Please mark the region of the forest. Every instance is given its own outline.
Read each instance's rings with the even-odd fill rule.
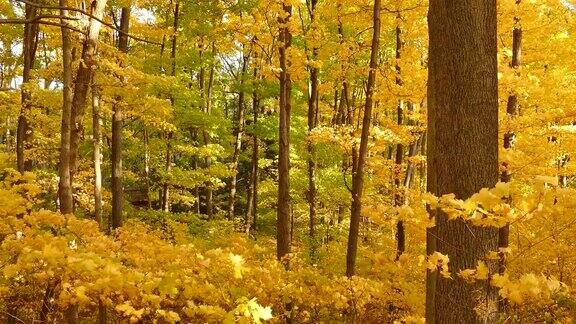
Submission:
[[[0,0],[0,322],[13,323],[574,323],[576,316],[576,165],[571,157],[576,151],[576,2],[561,0]]]

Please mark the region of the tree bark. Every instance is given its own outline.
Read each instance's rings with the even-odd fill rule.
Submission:
[[[71,183],[70,166],[70,145],[71,123],[71,109],[73,92],[72,88],[73,84],[72,73],[72,43],[71,32],[67,27],[67,20],[63,18],[59,22],[64,26],[61,29],[63,70],[62,74],[63,86],[63,103],[61,125],[61,132],[59,162],[59,184],[58,191],[59,209],[62,214],[69,214],[73,213],[73,196]],[[60,7],[69,7],[68,0],[59,0]],[[60,15],[65,18],[68,14],[67,10],[60,9]]]
[[[211,114],[213,85],[215,68],[214,67],[214,63],[212,63],[209,74],[207,87],[204,86],[204,68],[203,64],[199,76],[199,84],[201,99],[202,109],[205,113],[209,115]],[[211,183],[207,183],[205,190],[206,213],[209,219],[213,219],[213,190],[211,186]],[[210,136],[207,130],[203,130],[203,137],[205,145],[210,144]],[[205,157],[205,164],[208,169],[211,165],[211,157]],[[215,57],[216,53],[215,43],[213,41],[212,46],[212,59]],[[201,50],[200,57],[202,54]]]
[[[253,136],[253,146],[251,162],[250,187],[250,194],[248,200],[249,205],[247,209],[246,220],[246,233],[248,234],[252,231],[256,231],[256,219],[258,203],[258,176],[259,170],[258,166],[259,148],[259,143],[257,134],[254,131]],[[260,105],[260,101],[257,90],[255,85],[252,95],[253,119],[253,124],[255,128],[257,124]],[[258,70],[255,66],[253,74],[253,82],[257,83]]]
[[[112,127],[112,217],[111,221],[112,229],[116,229],[122,226],[123,220],[123,210],[124,194],[122,180],[123,167],[122,164],[122,133],[124,121],[122,105],[122,98],[119,96],[113,106]],[[127,35],[129,30],[130,12],[130,7],[123,7],[121,11],[120,26],[121,33],[118,36],[118,49],[125,54],[128,52],[128,39]],[[119,65],[123,67],[126,63],[122,62]],[[124,83],[124,77],[120,82]]]
[[[87,28],[87,35],[84,41],[80,63],[74,81],[74,88],[71,111],[70,153],[70,177],[72,182],[74,176],[77,171],[77,163],[79,144],[84,131],[83,121],[85,110],[87,103],[87,95],[97,62],[95,58],[98,40],[101,24],[97,19],[90,18]],[[90,14],[101,21],[102,19],[107,0],[93,0],[90,5]]]
[[[292,6],[283,2],[284,17],[278,19],[280,24],[279,35],[279,59],[281,69],[279,83],[280,83],[279,104],[279,134],[278,177],[278,190],[276,234],[277,244],[277,256],[278,260],[282,260],[291,250],[291,209],[290,186],[290,124],[291,102],[291,92],[292,88],[290,72],[288,70],[289,65],[286,55],[286,51],[291,47],[292,37],[288,25],[292,15]],[[284,266],[288,266],[287,260]]]
[[[381,29],[380,12],[380,0],[375,0],[373,11],[373,32],[371,45],[370,68],[366,89],[366,97],[362,125],[361,138],[357,161],[353,171],[352,197],[351,216],[346,259],[346,275],[351,278],[355,273],[356,258],[361,212],[365,163],[367,155],[367,149],[372,117],[373,97],[376,78],[376,70],[378,66],[380,27]]]
[[[34,67],[35,62],[38,38],[38,23],[25,23],[23,42],[23,69],[21,91],[21,111],[18,119],[16,152],[17,154],[17,167],[19,172],[32,171],[32,159],[25,156],[25,151],[30,149],[32,145],[32,131],[29,120],[28,120],[31,108],[31,95],[27,86],[31,79],[31,72]],[[37,13],[37,8],[29,4],[25,4],[25,15],[27,20],[35,19]]]
[[[309,206],[309,226],[310,248],[310,253],[311,259],[315,259],[316,249],[316,240],[315,236],[316,226],[316,216],[317,212],[316,199],[317,190],[316,185],[316,165],[314,159],[314,147],[312,142],[308,139],[307,144],[308,157],[307,158],[308,190],[307,195]],[[308,130],[309,134],[316,126],[318,106],[318,77],[319,69],[314,66],[309,67],[310,75],[310,87],[308,99],[308,112],[307,114]],[[316,17],[316,10],[317,0],[310,0],[310,20],[313,29],[314,25]],[[314,47],[312,50],[311,60],[316,60],[318,53],[318,48]]]
[[[229,206],[228,213],[228,218],[233,219],[235,215],[236,189],[237,183],[238,163],[242,145],[242,138],[244,130],[244,113],[245,109],[244,96],[245,92],[244,87],[245,78],[249,57],[243,55],[243,60],[240,77],[240,88],[238,94],[238,107],[236,125],[234,131],[235,138],[234,151],[231,164],[231,168],[232,176],[230,184]]]
[[[473,0],[451,1],[431,0],[428,14],[429,36],[428,123],[428,191],[437,196],[452,193],[459,199],[466,199],[484,187],[493,187],[499,179],[498,150],[498,110],[496,1]],[[432,210],[432,215],[436,216],[435,239],[436,251],[450,257],[449,269],[454,279],[447,279],[435,273],[437,278],[435,287],[427,287],[434,296],[434,300],[429,300],[427,320],[432,323],[491,323],[497,321],[497,292],[487,282],[467,283],[457,275],[460,270],[476,268],[478,260],[484,260],[488,252],[496,250],[498,245],[498,229],[477,227],[463,220],[448,220],[447,215],[439,210]],[[487,261],[492,274],[496,269],[495,262]]]
[[[394,176],[394,183],[395,189],[393,205],[397,207],[404,205],[404,195],[401,189],[402,184],[401,181],[402,168],[404,155],[404,147],[400,142],[396,146],[396,150]],[[398,220],[396,226],[396,232],[395,237],[397,242],[396,257],[397,262],[405,250],[405,230],[403,220]],[[401,77],[401,69],[398,62],[401,58],[402,45],[403,45],[401,37],[401,29],[398,24],[396,27],[396,56],[397,63],[395,68],[397,73],[396,78],[396,85],[401,86],[403,83]],[[399,126],[403,125],[404,104],[404,100],[399,100],[397,108],[397,123]],[[400,20],[401,18],[400,14],[398,14],[396,19]]]
[[[92,116],[93,142],[93,156],[94,178],[94,217],[100,226],[100,228],[104,233],[106,230],[106,224],[103,219],[102,214],[102,180],[101,165],[102,161],[101,148],[102,142],[100,108],[100,92],[97,84],[93,79],[92,88],[92,104],[93,112]]]
[[[522,29],[520,25],[520,18],[514,17],[515,25],[513,31],[512,58],[510,65],[515,71],[515,73],[519,73],[519,69],[521,62]],[[499,241],[498,246],[500,251],[499,254],[500,258],[499,263],[499,273],[503,274],[506,270],[506,253],[503,251],[509,247],[509,223],[499,230]],[[514,118],[518,113],[519,107],[517,95],[515,92],[511,92],[508,97],[506,113],[509,118]],[[505,150],[510,150],[514,148],[515,133],[511,129],[504,134],[503,146]],[[504,169],[501,175],[501,182],[511,182],[511,174],[507,163],[503,163]],[[520,4],[521,0],[516,0],[516,5]]]
[[[145,155],[144,159],[145,167],[144,165],[145,179],[146,192],[147,202],[147,207],[150,211],[152,208],[151,195],[151,191],[150,168],[150,161],[149,140],[149,136],[148,131],[145,124],[143,126],[143,131],[144,151],[144,155]]]
[[[179,10],[180,8],[179,1],[176,1],[174,12],[174,16],[173,27],[174,33],[171,40],[171,76],[176,76],[176,61],[177,39],[177,33],[179,26],[179,17],[180,19]],[[173,137],[173,132],[171,131],[166,134],[166,151],[165,164],[166,172],[170,173],[172,166],[172,146],[171,142]],[[164,212],[170,212],[170,188],[169,183],[165,181],[162,188],[162,202],[161,207]],[[171,97],[172,106],[174,106],[174,99],[175,98]]]

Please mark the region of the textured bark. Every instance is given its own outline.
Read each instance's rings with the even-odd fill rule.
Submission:
[[[234,151],[231,164],[231,168],[232,176],[230,184],[229,202],[228,209],[228,218],[233,219],[235,215],[235,209],[238,165],[239,157],[241,152],[242,138],[244,130],[244,117],[245,105],[244,98],[245,94],[244,85],[245,78],[249,57],[243,55],[243,60],[240,78],[240,89],[238,93],[238,107],[234,132],[235,138]]]
[[[112,215],[111,224],[113,229],[119,228],[123,222],[123,211],[124,193],[122,181],[123,166],[122,165],[122,133],[124,121],[122,105],[122,98],[119,96],[113,106],[112,127],[112,189]],[[121,11],[120,26],[121,33],[119,33],[118,44],[118,49],[123,53],[128,53],[128,39],[127,35],[129,30],[130,13],[131,9],[128,7],[123,7]],[[124,66],[123,62],[119,66]]]
[[[59,161],[59,182],[58,191],[59,209],[62,214],[68,214],[73,213],[73,197],[70,172],[70,145],[71,123],[72,88],[73,84],[72,75],[72,42],[70,29],[63,27],[61,29],[62,41],[63,79],[63,103],[61,125],[61,133]],[[59,0],[60,7],[68,7],[68,0]],[[61,16],[66,17],[68,14],[66,10],[60,10]],[[60,23],[65,27],[67,23],[67,19],[61,19]]]
[[[96,52],[101,23],[95,19],[90,18],[87,28],[87,35],[83,43],[81,59],[74,81],[74,90],[71,111],[70,153],[70,176],[72,180],[77,170],[77,160],[80,141],[83,135],[84,126],[83,125],[84,114],[87,103],[87,96],[96,65]],[[96,18],[102,20],[103,15],[107,0],[93,0],[90,5],[90,14]]]
[[[21,111],[18,119],[16,149],[17,159],[17,167],[19,172],[31,171],[32,167],[32,160],[25,156],[25,151],[30,149],[32,144],[32,130],[28,119],[31,108],[31,95],[26,85],[31,81],[31,71],[34,67],[38,38],[38,23],[25,23],[23,42],[23,65],[21,97]],[[34,19],[37,15],[37,8],[29,4],[25,4],[25,15],[27,20]]]
[[[520,24],[520,18],[516,17],[514,18],[515,24],[513,31],[512,58],[510,65],[518,74],[521,62],[522,32]],[[504,250],[508,248],[509,244],[509,224],[506,224],[504,227],[500,228],[498,245],[499,249],[499,273],[502,274],[506,271],[506,254]],[[519,107],[517,95],[515,92],[509,94],[507,105],[506,113],[509,118],[514,118],[518,113]],[[514,148],[515,133],[510,130],[505,133],[504,137],[503,146],[506,151]],[[507,163],[503,163],[504,170],[501,175],[501,182],[511,182],[511,173],[508,167]],[[502,302],[500,303],[501,309],[505,308],[505,304]],[[519,5],[521,0],[516,0],[516,5]]]
[[[278,260],[282,260],[290,251],[291,243],[291,209],[290,186],[290,160],[289,156],[290,144],[290,124],[291,102],[291,93],[292,87],[291,80],[291,76],[288,70],[289,64],[287,61],[286,52],[290,47],[292,42],[292,36],[287,25],[292,17],[292,7],[283,2],[284,17],[279,18],[280,27],[279,32],[279,59],[281,69],[279,83],[280,83],[279,104],[279,126],[278,185],[277,218],[276,226],[277,250],[277,256]],[[288,267],[288,262],[284,264]]]
[[[316,199],[317,192],[316,183],[316,165],[314,159],[314,147],[312,142],[308,139],[307,146],[308,155],[307,162],[308,184],[307,200],[309,204],[309,232],[311,248],[310,253],[313,260],[315,256],[316,244],[315,231],[316,233],[316,216],[317,212]],[[308,101],[308,111],[307,115],[308,129],[309,133],[316,127],[316,123],[318,110],[318,77],[319,69],[313,66],[309,68],[310,74],[310,87]],[[310,0],[310,19],[312,26],[314,26],[316,17],[316,10],[317,0]],[[316,59],[318,54],[318,48],[312,48],[312,60]]]
[[[101,151],[102,139],[101,128],[100,105],[100,92],[94,80],[92,86],[92,110],[93,108],[92,117],[93,141],[93,156],[94,178],[94,217],[100,226],[101,231],[106,231],[106,224],[103,220],[102,213],[102,177],[101,168],[102,158]]]
[[[380,30],[381,26],[380,15],[380,0],[375,0],[373,12],[373,32],[371,46],[370,69],[366,89],[366,96],[362,126],[360,146],[358,152],[358,157],[353,168],[352,201],[350,226],[348,240],[346,260],[346,275],[351,278],[355,273],[355,268],[361,212],[365,163],[367,155],[367,149],[372,117],[373,97],[376,80],[376,70],[378,66],[378,62],[380,39]]]
[[[451,1],[431,0],[428,15],[429,37],[428,121],[428,191],[438,196],[454,192],[457,199],[466,199],[484,187],[493,187],[499,179],[498,162],[498,109],[497,74],[496,1],[473,0]],[[461,220],[449,220],[445,214],[437,210],[432,212],[436,216],[435,237],[436,251],[449,256],[449,269],[454,278],[447,279],[435,273],[437,279],[435,287],[428,287],[434,295],[433,306],[428,305],[427,320],[432,323],[494,323],[497,315],[497,293],[487,282],[467,283],[456,274],[461,270],[476,267],[478,260],[485,259],[486,253],[497,250],[498,240],[498,230],[494,228],[480,228]],[[487,262],[492,273],[496,270],[496,262]]]

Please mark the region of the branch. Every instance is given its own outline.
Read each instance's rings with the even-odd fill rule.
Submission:
[[[44,21],[40,19],[45,18],[55,18],[62,19],[77,20],[77,18],[66,17],[62,16],[54,15],[42,15],[32,19],[27,20],[21,19],[0,19],[0,24],[28,24],[33,23],[47,25],[67,28],[73,31],[75,31],[84,35],[88,35],[86,32],[74,27],[51,21]]]
[[[147,43],[157,45],[161,45],[160,43],[152,41],[132,35],[118,28],[112,24],[108,23],[81,9],[70,7],[65,7],[45,5],[35,3],[28,0],[15,0],[21,2],[34,7],[42,9],[55,10],[65,10],[79,13],[99,22],[104,25],[116,31],[121,34],[125,35],[130,38]],[[65,18],[68,19],[73,19],[71,18]]]

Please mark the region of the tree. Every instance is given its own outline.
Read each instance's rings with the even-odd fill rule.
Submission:
[[[234,130],[234,135],[235,139],[234,144],[234,152],[232,158],[231,167],[232,177],[230,183],[230,189],[228,209],[228,218],[233,219],[235,215],[236,191],[237,185],[238,163],[242,147],[242,137],[244,132],[245,114],[245,91],[244,86],[249,58],[249,55],[245,55],[243,47],[242,54],[242,65],[239,77],[238,104],[236,119],[236,124]]]
[[[471,0],[452,2],[433,0],[430,4],[428,19],[429,28],[428,97],[428,191],[437,196],[452,193],[459,199],[466,199],[483,188],[495,186],[499,178],[498,161],[498,100],[496,18],[496,1]],[[435,287],[429,284],[427,290],[433,297],[427,296],[427,320],[432,323],[469,323],[494,322],[497,314],[497,292],[486,283],[469,284],[458,275],[451,279],[444,278],[436,272],[430,276],[437,276]],[[432,210],[436,223],[432,239],[435,250],[450,257],[450,272],[455,274],[464,269],[475,268],[478,261],[484,258],[488,252],[497,250],[498,232],[497,228],[483,228],[475,226],[461,219],[449,220],[446,214],[439,210]],[[490,269],[494,270],[494,264],[490,263]]]
[[[279,101],[279,143],[278,166],[278,192],[276,229],[277,249],[276,253],[279,260],[283,259],[290,252],[291,240],[291,230],[290,173],[290,123],[292,83],[287,56],[287,51],[290,47],[292,42],[292,36],[288,25],[291,19],[292,11],[292,6],[282,1],[282,8],[284,12],[278,19],[280,25],[279,30],[279,48],[278,46],[280,65],[281,70],[279,82],[280,86]]]
[[[314,149],[313,144],[309,140],[307,144],[308,156],[307,164],[308,180],[308,190],[307,195],[309,206],[309,234],[311,241],[311,254],[313,258],[315,253],[316,219],[317,210],[316,201],[317,192],[316,183],[316,167],[314,159]],[[307,115],[308,131],[310,132],[316,127],[318,116],[318,106],[319,96],[318,85],[319,81],[318,79],[319,69],[313,65],[309,67],[310,79],[310,87],[308,99],[308,111]],[[317,0],[311,0],[309,10],[311,29],[316,29],[315,23],[316,23]],[[318,55],[318,48],[313,46],[310,60],[316,60]]]
[[[30,149],[32,138],[32,131],[29,120],[28,120],[31,108],[31,95],[28,87],[31,80],[31,71],[34,67],[38,41],[38,35],[39,27],[38,23],[25,23],[23,42],[23,66],[21,96],[22,104],[20,114],[18,118],[17,139],[16,149],[17,157],[17,167],[20,172],[32,170],[32,159],[25,156],[25,150]],[[36,19],[37,13],[37,8],[32,4],[25,4],[25,14],[26,20],[32,20]]]
[[[81,60],[74,79],[72,77],[72,46],[70,26],[68,24],[67,10],[62,8],[70,8],[67,0],[61,0],[60,5],[62,32],[63,72],[63,108],[61,128],[60,162],[59,171],[59,197],[60,209],[62,213],[73,213],[74,205],[72,185],[74,175],[76,171],[76,163],[81,135],[83,131],[83,119],[87,98],[87,93],[92,81],[96,63],[95,58],[99,32],[106,2],[105,0],[93,0],[90,7],[90,18],[86,30],[86,36],[83,44]]]
[[[512,59],[509,66],[514,69],[517,74],[520,67],[521,61],[522,35],[522,29],[520,25],[520,20],[518,17],[514,17],[514,26],[512,36]],[[498,246],[500,250],[500,256],[499,273],[503,274],[506,269],[506,254],[505,249],[509,248],[509,229],[510,225],[507,224],[499,230],[499,239]],[[506,113],[508,117],[513,118],[518,114],[519,107],[518,98],[518,94],[511,92],[508,97],[506,109]],[[510,130],[505,133],[503,143],[504,150],[510,150],[514,148],[514,143],[515,133]],[[511,172],[508,168],[508,164],[504,161],[503,165],[504,169],[500,177],[502,182],[511,182]],[[520,4],[521,0],[516,0],[516,5]]]
[[[112,128],[112,191],[112,206],[111,225],[114,230],[122,226],[123,219],[122,214],[123,209],[124,193],[122,181],[122,131],[124,122],[122,108],[122,98],[118,97],[113,105]],[[131,7],[123,7],[121,11],[120,26],[120,31],[118,39],[118,49],[125,54],[128,52],[128,36]],[[125,66],[122,62],[119,66]]]
[[[355,273],[356,259],[361,212],[364,177],[364,169],[367,155],[369,136],[372,118],[373,98],[377,71],[380,40],[380,30],[381,26],[380,15],[381,7],[380,0],[375,0],[373,11],[373,30],[370,54],[370,67],[366,89],[366,96],[365,100],[361,134],[360,145],[358,152],[358,157],[352,172],[353,183],[351,192],[352,196],[351,215],[346,258],[346,275],[351,278]]]
[[[59,170],[59,182],[58,193],[60,212],[66,214],[73,212],[73,198],[70,168],[70,159],[71,149],[70,145],[71,123],[71,109],[73,92],[72,65],[72,39],[71,32],[68,28],[66,19],[68,11],[60,8],[60,15],[63,17],[60,19],[62,40],[62,62],[63,102],[61,122],[60,141]],[[60,0],[59,4],[63,8],[68,7],[68,0]]]

